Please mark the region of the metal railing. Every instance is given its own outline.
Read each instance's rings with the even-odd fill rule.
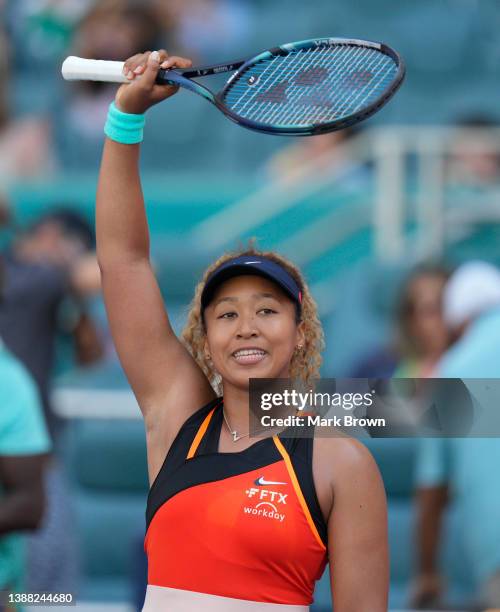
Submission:
[[[372,194],[372,208],[366,210],[366,223],[374,226],[377,236],[375,254],[379,259],[394,259],[401,255],[405,245],[403,230],[407,200],[407,176],[406,159],[411,155],[415,157],[418,170],[416,221],[423,230],[418,247],[425,253],[436,252],[443,248],[444,232],[444,197],[445,187],[444,164],[458,139],[487,138],[487,148],[494,148],[500,157],[500,130],[433,127],[400,127],[371,128],[341,146],[346,150],[346,158],[355,163],[372,163],[375,171],[375,188]],[[304,165],[286,181],[269,182],[249,196],[225,208],[194,228],[192,235],[204,248],[211,249],[224,247],[263,222],[268,221],[307,198],[341,182],[344,174],[350,170],[349,164],[336,167],[337,154],[336,150]],[[480,209],[483,217],[491,214],[497,221],[500,211],[494,205]],[[326,167],[330,156],[332,160],[332,173],[317,174],[316,167],[318,163]],[[331,243],[324,247],[331,248],[339,241],[338,235],[332,235]],[[473,210],[467,220],[473,222],[475,215]]]
[[[446,166],[458,142],[475,142],[475,152],[481,154],[476,143],[484,141],[486,151],[500,154],[500,130],[459,128],[398,126],[375,128],[364,131],[344,144],[346,164],[338,166],[338,149],[304,165],[285,181],[268,182],[255,192],[212,216],[193,229],[191,236],[201,249],[219,250],[236,243],[241,236],[270,221],[301,203],[330,188],[334,190],[352,168],[352,164],[369,164],[373,171],[373,187],[368,190],[361,188],[357,202],[347,210],[333,209],[307,225],[298,227],[276,247],[285,254],[291,254],[298,265],[304,266],[345,242],[362,228],[372,228],[374,233],[373,252],[368,255],[382,262],[394,262],[403,258],[418,261],[441,256],[447,244],[463,237],[471,226],[478,222],[500,222],[500,192],[491,189],[480,198],[476,193],[470,202],[459,208],[447,206]],[[324,303],[319,296],[320,310],[324,315],[331,306],[331,299]],[[326,278],[314,288],[321,295],[323,286],[331,285],[331,278]],[[317,172],[317,165],[327,167],[331,157],[331,172]],[[414,226],[410,233],[407,228],[409,220]]]
[[[464,194],[460,197],[461,202],[450,198],[446,169],[456,151],[458,142],[463,147],[470,143],[470,155],[497,155],[500,161],[500,129],[449,128],[428,126],[424,127],[403,127],[378,129],[370,134],[376,147],[374,160],[377,171],[377,186],[373,211],[376,240],[375,256],[381,261],[394,261],[411,252],[417,260],[442,256],[448,243],[452,243],[477,222],[500,222],[500,163],[496,180],[484,186],[482,193]],[[409,215],[409,173],[407,161],[411,156],[414,160],[416,168],[416,180],[414,198],[415,207],[411,215],[416,225],[411,236],[405,228]],[[467,177],[463,177],[465,186],[467,186]]]

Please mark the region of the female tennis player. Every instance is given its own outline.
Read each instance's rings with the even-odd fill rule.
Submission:
[[[307,611],[312,602],[315,582],[329,563],[335,612],[383,612],[387,611],[388,561],[385,494],[378,470],[366,447],[350,438],[281,438],[278,432],[256,440],[248,436],[249,378],[287,378],[308,382],[319,373],[322,332],[313,299],[298,269],[278,255],[251,250],[221,257],[206,272],[196,291],[182,342],[173,333],[149,258],[149,236],[138,167],[144,113],[148,108],[176,93],[176,88],[154,84],[159,68],[190,67],[190,61],[162,51],[135,55],[124,64],[129,84],[120,86],[108,117],[97,199],[97,250],[108,317],[119,356],[145,418],[150,483],[145,546],[148,557],[148,585],[144,611],[199,612]]]

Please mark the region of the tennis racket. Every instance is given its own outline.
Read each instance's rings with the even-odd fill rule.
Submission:
[[[216,106],[226,117],[247,128],[267,133],[289,135],[313,135],[338,130],[355,124],[372,115],[384,106],[394,94],[404,78],[405,70],[401,57],[388,46],[380,43],[353,39],[333,38],[322,38],[281,45],[248,59],[197,68],[160,70],[157,79],[158,84],[177,85],[198,94]],[[122,73],[123,62],[89,60],[70,56],[64,62],[62,68],[63,77],[68,80],[90,80],[125,83],[129,82]],[[215,93],[191,79],[233,71],[221,92]]]

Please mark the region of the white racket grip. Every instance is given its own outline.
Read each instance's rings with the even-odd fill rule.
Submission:
[[[125,83],[129,82],[122,73],[124,62],[86,59],[74,56],[69,56],[64,61],[62,65],[62,75],[65,80],[85,80],[109,82]]]

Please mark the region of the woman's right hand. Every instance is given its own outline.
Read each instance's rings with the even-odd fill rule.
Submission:
[[[115,104],[118,109],[126,113],[141,114],[155,104],[175,94],[178,90],[178,86],[160,85],[155,83],[159,69],[184,68],[189,68],[192,64],[191,60],[185,58],[174,56],[169,57],[165,50],[156,51],[137,54],[126,60],[123,70],[125,76],[130,82],[122,85],[118,90],[115,99]]]

